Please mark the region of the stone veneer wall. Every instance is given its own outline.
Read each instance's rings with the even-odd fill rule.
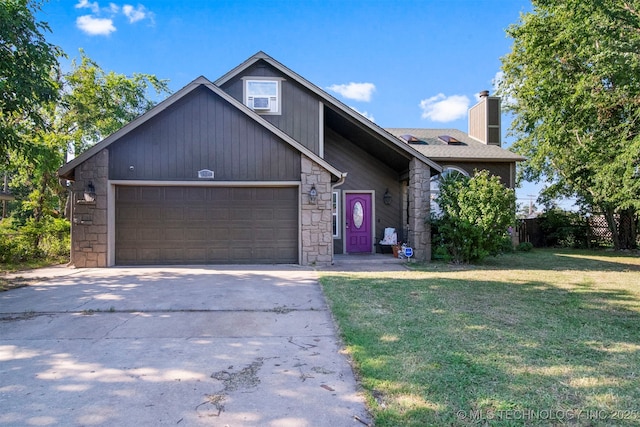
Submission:
[[[430,167],[414,157],[410,162],[409,181],[409,189],[408,193],[409,201],[409,218],[408,233],[409,241],[414,250],[414,259],[421,261],[431,261],[431,230],[430,223],[425,221],[430,216]]]
[[[78,268],[91,267],[107,267],[108,233],[107,204],[108,168],[108,151],[104,149],[78,166],[75,170],[75,180],[72,185],[72,218],[71,233],[72,237],[71,258],[71,264]],[[96,194],[95,202],[87,202],[84,198],[84,193],[90,181],[94,185]]]
[[[327,266],[331,264],[333,259],[332,213],[332,190],[330,173],[315,162],[301,154],[301,192],[300,196],[301,210],[301,248],[301,265],[308,265]],[[309,192],[314,184],[318,194],[317,203],[313,204],[309,202]]]

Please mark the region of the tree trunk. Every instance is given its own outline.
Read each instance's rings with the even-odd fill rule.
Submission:
[[[619,236],[620,249],[635,249],[637,246],[637,220],[638,222],[637,214],[634,209],[631,208],[620,211]]]

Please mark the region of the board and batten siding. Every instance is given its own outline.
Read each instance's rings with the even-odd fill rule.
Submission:
[[[339,188],[340,192],[349,191],[375,191],[375,222],[374,241],[376,242],[382,238],[384,233],[384,228],[391,227],[396,228],[398,238],[402,240],[402,186],[398,173],[376,158],[356,146],[334,131],[327,128],[325,132],[325,159],[338,169],[348,174],[344,183]],[[341,232],[339,239],[334,239],[334,253],[343,253],[343,237]],[[387,188],[391,196],[391,205],[384,205],[383,197]],[[340,221],[341,227],[343,227],[343,221]]]
[[[235,77],[221,86],[223,90],[240,102],[244,103],[243,94],[243,78],[254,77],[273,77],[282,80],[281,93],[280,114],[264,114],[263,117],[317,155],[321,155],[319,138],[320,122],[320,103],[318,97],[302,86],[283,75],[278,71],[263,61],[260,61],[250,67],[240,76]]]
[[[164,180],[169,181],[198,180],[198,171],[204,169],[214,170],[214,181],[299,181],[301,172],[299,152],[206,88],[199,88],[158,115],[123,137],[109,147],[109,180]]]

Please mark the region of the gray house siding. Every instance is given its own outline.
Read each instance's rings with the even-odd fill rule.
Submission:
[[[221,98],[204,87],[190,94],[160,114],[114,143],[109,148],[109,178],[113,180],[141,180],[178,181],[198,180],[198,170],[209,169],[215,172],[214,181],[300,181],[300,153],[239,111]]]
[[[330,129],[325,129],[325,159],[339,169],[348,173],[347,180],[339,187],[339,191],[375,191],[375,241],[380,240],[384,233],[384,228],[389,227],[396,228],[399,240],[403,238],[402,233],[403,228],[402,219],[402,186],[398,173],[376,158],[370,155]],[[338,239],[334,239],[334,253],[339,254],[343,253],[343,235]],[[383,196],[387,188],[391,196],[391,205],[384,205]]]
[[[275,115],[263,115],[264,118],[273,124],[316,154],[320,156],[320,144],[319,139],[320,131],[320,106],[319,99],[301,85],[294,81],[286,79],[282,81],[281,100],[281,114]],[[244,102],[243,97],[243,82],[242,77],[266,77],[285,78],[278,71],[263,61],[259,61],[240,75],[225,83],[221,88],[240,102]]]
[[[445,167],[453,166],[462,169],[472,176],[476,170],[488,170],[491,175],[499,176],[502,184],[510,188],[515,188],[515,183],[512,175],[512,171],[515,167],[515,162],[471,162],[449,161],[441,160],[440,163]]]

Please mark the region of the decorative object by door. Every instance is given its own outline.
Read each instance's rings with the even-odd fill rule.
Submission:
[[[365,193],[346,193],[346,211],[345,226],[346,248],[346,253],[368,253],[372,252],[372,233],[371,228],[372,210],[371,194]]]

